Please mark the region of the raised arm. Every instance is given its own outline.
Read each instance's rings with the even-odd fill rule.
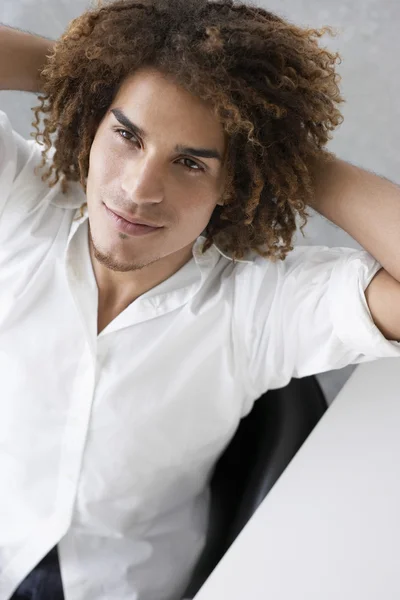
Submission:
[[[0,24],[0,90],[15,90],[33,92],[41,92],[40,71],[46,62],[47,56],[51,51],[55,43],[55,41]]]
[[[315,189],[315,197],[308,204],[318,212],[348,233],[383,266],[386,271],[395,279],[400,282],[400,187],[388,180],[375,174],[337,158],[333,161],[326,163],[321,162],[314,165],[312,169]]]
[[[386,179],[340,159],[330,162],[315,163],[312,170],[314,182],[315,196],[309,203],[311,207],[344,230],[350,235],[382,265],[382,269],[377,272],[365,291],[366,300],[374,322],[388,340],[400,341],[400,187]]]

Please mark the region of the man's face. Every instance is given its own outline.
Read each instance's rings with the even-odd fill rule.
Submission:
[[[215,158],[197,157],[194,152],[174,148],[179,145],[195,149],[203,148],[216,151],[224,160],[225,138],[223,129],[206,104],[169,80],[156,70],[142,69],[125,80],[98,127],[90,152],[86,194],[87,198],[91,240],[99,262],[113,271],[132,271],[163,259],[170,263],[189,260],[194,242],[206,227],[216,205],[221,203],[225,171],[222,161]],[[143,236],[135,236],[120,232],[104,206],[137,219],[159,224],[163,227]],[[123,115],[147,134],[139,137],[119,121]]]

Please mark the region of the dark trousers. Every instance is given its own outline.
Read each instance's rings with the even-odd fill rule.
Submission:
[[[9,600],[64,600],[60,569],[59,564],[57,546],[55,546],[36,566],[27,576],[22,582]]]

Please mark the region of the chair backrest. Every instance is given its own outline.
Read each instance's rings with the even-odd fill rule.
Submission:
[[[206,544],[194,571],[189,585],[183,597],[188,599],[193,598],[273,486],[327,409],[327,402],[317,379],[313,376],[292,380],[283,388],[268,391],[256,400],[250,413],[242,419],[230,443],[217,463],[211,481],[211,501]]]

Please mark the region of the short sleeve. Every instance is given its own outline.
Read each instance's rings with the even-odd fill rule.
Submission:
[[[236,289],[236,301],[235,310],[236,322],[243,345],[244,368],[249,394],[256,398],[269,389],[284,387],[292,377],[298,378],[386,357],[400,357],[400,343],[386,339],[374,323],[365,298],[365,289],[382,266],[366,251],[347,248],[331,248],[323,246],[301,246],[289,253],[284,261],[273,262],[258,255],[252,263],[239,270],[235,283]]]
[[[26,140],[13,129],[10,121],[6,113],[0,110],[0,218],[11,192],[14,183],[28,162],[31,155],[34,150],[34,141]]]

